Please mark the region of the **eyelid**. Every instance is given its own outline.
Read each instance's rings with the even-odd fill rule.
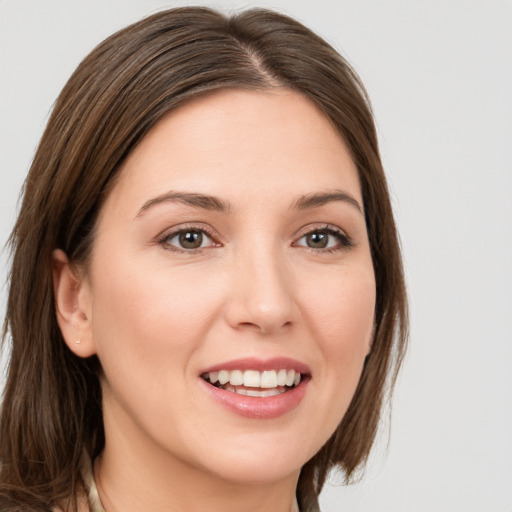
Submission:
[[[209,248],[221,247],[223,243],[219,242],[219,237],[210,226],[200,223],[184,223],[165,230],[157,236],[157,241],[164,249],[175,252],[187,254],[195,254]],[[213,243],[205,247],[201,247],[196,249],[186,249],[167,243],[166,241],[186,231],[196,231],[203,232]]]
[[[187,254],[195,254],[207,249],[224,246],[219,240],[220,238],[217,234],[210,226],[200,223],[185,223],[167,229],[157,236],[157,241],[164,249],[175,252]],[[295,237],[291,245],[295,247],[302,247],[310,250],[314,252],[332,252],[349,249],[354,245],[353,241],[345,231],[337,226],[331,224],[323,223],[322,224],[310,225],[306,226],[299,231]],[[196,249],[185,249],[168,243],[167,240],[187,231],[198,231],[202,232],[210,239],[212,243],[205,247],[200,247]],[[298,244],[298,241],[308,235],[317,232],[325,232],[338,238],[339,243],[335,247],[317,248],[309,247],[306,245]]]
[[[331,252],[349,249],[355,245],[346,231],[334,225],[325,223],[317,225],[309,225],[301,229],[291,245],[305,248],[315,252]],[[297,242],[309,234],[316,232],[327,232],[332,235],[337,236],[339,240],[339,244],[334,247],[326,248],[314,248],[303,245],[298,245]]]

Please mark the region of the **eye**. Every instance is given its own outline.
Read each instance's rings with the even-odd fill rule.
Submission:
[[[168,249],[180,251],[193,251],[209,247],[214,247],[217,245],[209,234],[204,229],[194,228],[184,228],[165,235],[159,242]]]
[[[352,243],[348,236],[342,231],[336,228],[328,226],[323,228],[315,229],[310,231],[298,239],[293,245],[305,247],[316,250],[336,250],[351,247]]]

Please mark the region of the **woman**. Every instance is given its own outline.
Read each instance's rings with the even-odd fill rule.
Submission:
[[[330,46],[296,21],[269,11],[251,10],[229,18],[206,8],[183,8],[160,12],[109,37],[81,63],[58,98],[26,182],[22,207],[11,240],[14,252],[6,324],[14,340],[1,418],[0,443],[2,510],[277,510],[318,511],[317,497],[331,468],[341,468],[348,480],[366,460],[376,432],[383,398],[393,383],[404,352],[407,326],[405,293],[399,247],[368,100],[355,73]]]

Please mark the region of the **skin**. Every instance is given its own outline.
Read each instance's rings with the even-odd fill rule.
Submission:
[[[88,272],[77,272],[59,249],[54,254],[54,276],[59,324],[70,349],[83,358],[97,353],[104,371],[102,378],[106,447],[94,466],[101,499],[108,511],[173,510],[188,511],[289,511],[302,465],[318,451],[339,424],[355,391],[371,342],[375,300],[375,283],[357,170],[343,140],[315,106],[297,92],[281,89],[267,92],[221,91],[196,100],[163,118],[126,160],[118,180],[101,211]],[[206,393],[199,374],[211,365],[246,357],[289,357],[309,365],[311,376],[305,396],[295,409],[275,419],[244,418],[221,406]],[[176,199],[150,203],[170,191],[211,195],[230,205],[222,212],[190,205]],[[176,231],[182,229],[209,230],[200,249],[181,249]],[[341,192],[353,200],[334,199],[304,209],[294,207],[301,196]],[[327,248],[311,248],[311,231],[327,236]],[[342,232],[342,237],[324,232],[327,225]],[[344,246],[345,236],[351,240],[351,247]]]

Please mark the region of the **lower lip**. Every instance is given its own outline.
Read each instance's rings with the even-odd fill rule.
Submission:
[[[202,384],[205,388],[216,401],[231,411],[240,416],[253,419],[272,419],[277,418],[291,411],[297,407],[304,398],[309,380],[304,380],[297,386],[285,392],[278,395],[267,397],[254,397],[242,395],[213,386],[201,378]]]

